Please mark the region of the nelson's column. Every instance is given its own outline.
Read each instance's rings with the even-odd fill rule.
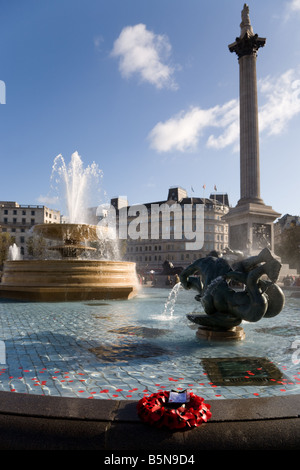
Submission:
[[[239,63],[240,109],[240,198],[236,206],[229,211],[225,218],[229,226],[229,242],[230,248],[244,251],[250,254],[254,254],[266,246],[274,250],[273,221],[281,215],[274,211],[271,206],[265,205],[260,195],[259,135],[257,95],[256,61],[258,48],[265,46],[266,39],[254,34],[249,17],[249,7],[245,4],[242,12],[241,33],[234,43],[228,46],[230,51],[237,54]]]

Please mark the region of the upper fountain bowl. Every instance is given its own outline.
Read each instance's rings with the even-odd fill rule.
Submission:
[[[35,233],[41,234],[44,238],[54,240],[71,241],[75,243],[85,241],[96,241],[100,238],[105,236],[105,227],[98,226],[85,224],[78,224],[67,223],[63,224],[39,224],[35,225],[33,229]]]
[[[48,250],[60,252],[60,253],[63,258],[75,258],[80,257],[83,252],[89,252],[96,251],[96,248],[89,246],[89,243],[99,241],[104,241],[108,249],[109,245],[109,235],[107,232],[107,227],[95,226],[96,225],[65,223],[67,224],[39,224],[33,227],[33,231],[46,239],[54,240],[61,242],[57,245],[53,246],[48,246]]]

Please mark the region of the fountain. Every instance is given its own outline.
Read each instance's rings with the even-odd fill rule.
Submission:
[[[197,262],[181,275],[181,296],[173,302],[180,288],[179,283],[166,301],[166,308],[161,316],[162,289],[141,290],[138,296],[124,308],[124,302],[82,302],[61,304],[0,302],[1,340],[7,347],[6,364],[2,364],[0,385],[1,407],[1,449],[32,450],[106,450],[113,460],[116,451],[148,451],[152,464],[158,451],[157,462],[162,463],[163,457],[174,458],[171,463],[178,463],[179,459],[196,456],[202,459],[204,450],[298,450],[300,441],[299,408],[300,369],[299,348],[300,341],[299,298],[288,298],[282,315],[278,315],[285,299],[275,282],[278,263],[269,264],[264,275],[272,278],[266,281],[260,276],[262,269],[258,266],[245,276],[245,272],[224,266],[224,272],[214,273],[210,269],[206,278],[209,297],[205,297],[203,278],[194,276],[204,262]],[[84,256],[95,252],[85,249],[86,238],[78,237],[66,223],[64,233],[51,233],[42,227],[35,229],[45,236],[60,242],[50,250],[60,256],[61,260],[19,260],[7,261],[1,294],[12,295],[24,288],[23,295],[30,290],[25,284],[32,278],[32,291],[38,293],[43,277],[49,282],[50,301],[55,299],[50,287],[62,286],[65,294],[70,285],[78,291],[92,270]],[[189,388],[210,401],[213,418],[204,428],[189,431],[185,434],[151,430],[138,420],[135,400],[155,391],[161,391],[172,387],[178,390]],[[229,289],[230,278],[243,283],[248,288],[247,281],[255,281],[259,300],[258,311],[252,306],[244,320],[245,308],[235,310],[233,300],[245,301],[244,307],[249,306],[245,289]],[[215,332],[229,335],[242,321],[248,341],[226,343],[210,341]],[[204,315],[185,314],[192,309],[188,288],[196,288],[198,300],[211,301],[212,311],[206,306]],[[191,331],[196,325],[210,333],[204,342],[201,335],[194,338]],[[103,266],[103,276],[108,270],[107,264],[96,266],[97,279]],[[279,301],[274,311],[269,301],[275,298]],[[274,316],[272,328],[268,327],[269,316]],[[214,308],[222,297],[221,310]],[[72,224],[82,224],[82,220],[72,220]],[[47,274],[42,274],[42,262]],[[157,318],[164,328],[158,328]],[[261,327],[255,327],[258,319]]]
[[[180,275],[181,283],[185,289],[195,289],[198,293],[195,299],[201,302],[206,315],[192,314],[188,315],[189,320],[199,325],[198,336],[213,339],[229,340],[236,339],[245,339],[244,329],[239,325],[244,321],[253,323],[265,318],[276,317],[284,307],[285,297],[281,289],[276,283],[282,265],[272,254],[268,248],[264,248],[258,255],[244,258],[242,253],[238,252],[240,259],[231,265],[225,258],[217,254],[211,255],[198,259],[184,270]],[[232,287],[231,282],[238,283],[239,289]],[[199,276],[194,276],[195,272]]]
[[[298,299],[288,299],[283,315],[277,315],[283,306],[284,296],[275,282],[281,265],[265,250],[255,259],[246,259],[232,269],[224,258],[215,258],[215,270],[208,268],[204,277],[205,259],[199,260],[182,272],[181,281],[169,292],[156,288],[143,288],[132,302],[124,304],[113,276],[110,294],[107,289],[110,270],[118,271],[114,262],[97,260],[94,245],[99,237],[99,227],[90,223],[38,224],[33,232],[52,241],[48,251],[60,259],[34,260],[11,260],[6,263],[3,290],[12,299],[32,300],[31,293],[48,303],[0,302],[1,338],[7,352],[6,363],[0,367],[1,415],[7,417],[0,448],[11,448],[11,442],[16,442],[15,433],[21,436],[22,448],[62,448],[119,450],[151,449],[169,450],[168,445],[182,452],[224,448],[257,450],[267,445],[269,449],[298,448],[299,427],[297,422],[299,397],[299,371],[295,335],[300,331]],[[154,393],[162,393],[170,388],[177,391],[188,390],[208,401],[214,418],[200,430],[188,431],[188,438],[183,439],[179,433],[154,432],[137,417],[137,401]],[[197,290],[197,300],[203,300],[205,284],[215,302],[220,294],[230,311],[234,304],[228,301],[231,295],[245,297],[246,290],[230,292],[228,281],[249,281],[250,274],[257,283],[263,301],[259,310],[249,308],[247,318],[235,317],[224,308],[220,315],[205,310],[206,315],[188,314],[193,308],[188,287]],[[227,341],[236,327],[242,322],[248,341]],[[55,300],[83,300],[78,302],[50,303]],[[17,426],[11,435],[11,413]],[[256,329],[255,322],[261,314],[262,326]],[[270,316],[275,316],[272,328],[267,325]],[[217,334],[227,342],[215,342]],[[190,331],[198,327],[196,339]],[[114,302],[104,301],[110,295]],[[207,336],[200,335],[198,330],[206,332]],[[101,228],[104,240],[106,228]],[[94,278],[98,284],[93,291]],[[250,268],[247,273],[240,268]],[[201,270],[202,277],[195,276]]]
[[[73,301],[95,299],[128,299],[136,296],[137,286],[135,263],[121,261],[114,259],[107,259],[105,255],[114,251],[112,246],[115,242],[108,233],[108,228],[87,223],[87,196],[88,190],[91,186],[91,178],[99,176],[99,171],[95,164],[84,169],[79,155],[76,151],[72,156],[69,168],[65,163],[61,155],[57,156],[54,162],[52,177],[58,173],[59,179],[55,182],[63,182],[65,189],[65,198],[67,206],[68,222],[61,224],[38,224],[33,227],[33,236],[41,236],[46,240],[57,243],[48,245],[47,250],[50,255],[45,259],[25,259],[21,260],[12,258],[5,263],[0,288],[0,297],[5,298],[32,301]],[[102,245],[102,251],[90,245],[94,243]]]
[[[9,250],[8,257],[9,260],[16,260],[20,259],[20,250],[18,246],[17,246],[15,242],[13,245],[9,246]]]

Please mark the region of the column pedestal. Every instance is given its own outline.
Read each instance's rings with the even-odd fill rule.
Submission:
[[[243,251],[245,254],[250,255],[258,254],[265,246],[269,247],[271,251],[274,251],[274,233],[273,222],[281,215],[274,211],[271,206],[252,202],[240,204],[238,203],[236,207],[232,208],[224,218],[229,226],[229,245],[231,249]]]

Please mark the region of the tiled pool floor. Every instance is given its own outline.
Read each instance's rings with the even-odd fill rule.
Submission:
[[[246,334],[246,340],[234,343],[208,343],[197,338],[195,325],[187,320],[186,315],[201,306],[194,300],[193,293],[181,290],[176,300],[174,312],[164,312],[164,307],[170,291],[166,289],[144,288],[135,299],[124,301],[56,303],[31,303],[0,301],[0,337],[2,349],[0,368],[0,391],[93,399],[139,399],[146,394],[172,389],[179,390],[189,388],[206,399],[216,399],[265,397],[300,393],[300,355],[296,353],[300,346],[300,299],[287,299],[286,306],[278,317],[262,320],[256,324],[243,324]],[[253,357],[268,358],[284,375],[270,385],[215,385],[202,363],[203,358]],[[244,375],[250,377],[256,374],[255,370],[247,370]]]

